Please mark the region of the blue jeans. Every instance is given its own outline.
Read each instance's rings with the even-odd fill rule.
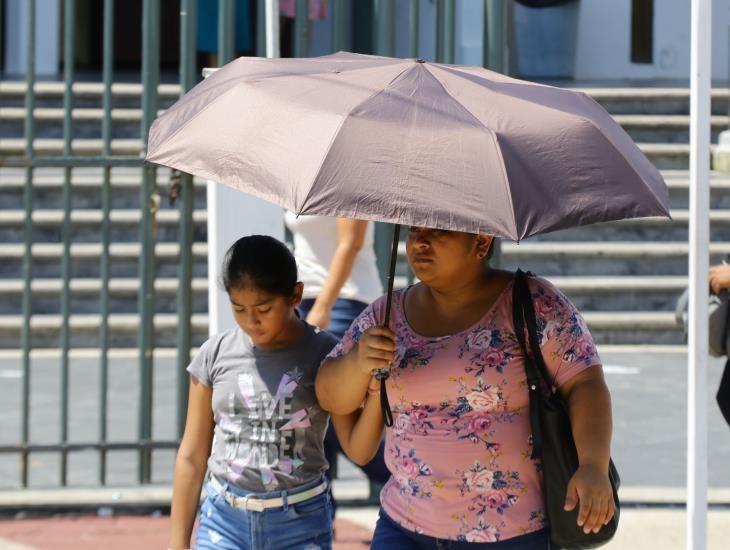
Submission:
[[[322,494],[297,504],[286,504],[282,507],[266,509],[262,512],[246,511],[231,507],[222,496],[206,483],[206,497],[200,509],[200,521],[196,536],[195,549],[238,550],[270,550],[288,549],[307,550],[330,549],[332,545],[332,526],[330,492],[326,491]],[[284,498],[321,484],[323,479],[319,479],[294,489],[287,491],[267,493],[253,493],[229,486],[227,490],[239,496],[254,495],[260,498]]]
[[[549,532],[547,529],[519,536],[502,541],[487,543],[472,543],[459,541],[439,539],[415,533],[400,526],[394,521],[381,509],[373,537],[371,546],[372,550],[388,550],[392,549],[405,550],[439,550],[444,549],[461,550],[550,550]]]

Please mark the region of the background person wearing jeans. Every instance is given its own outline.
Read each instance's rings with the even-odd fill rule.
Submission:
[[[293,235],[294,253],[298,265],[300,278],[304,285],[304,294],[300,309],[308,323],[333,334],[337,339],[341,339],[353,320],[373,301],[383,294],[374,249],[374,224],[366,221],[315,216],[299,216],[287,211],[285,218],[286,225]],[[383,446],[381,445],[374,458],[365,466],[359,466],[372,482],[383,485],[389,476],[383,457]],[[330,465],[327,475],[331,479],[337,476],[337,457],[342,449],[331,425],[325,438],[325,454]]]

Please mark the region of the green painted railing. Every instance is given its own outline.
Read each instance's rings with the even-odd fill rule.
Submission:
[[[22,375],[19,443],[0,446],[0,452],[20,455],[20,485],[28,487],[30,454],[58,452],[61,486],[68,484],[68,453],[92,450],[99,452],[98,484],[105,485],[108,478],[108,456],[111,451],[134,450],[138,455],[137,481],[142,484],[151,482],[153,449],[175,449],[184,429],[188,387],[187,367],[192,346],[193,180],[189,174],[176,174],[179,215],[178,239],[179,253],[176,304],[178,319],[176,341],[176,407],[175,438],[164,440],[153,438],[153,384],[155,337],[154,326],[156,262],[155,258],[156,218],[160,198],[155,167],[143,164],[142,157],[113,155],[112,129],[115,0],[103,0],[103,19],[101,153],[97,156],[81,156],[74,151],[73,128],[76,1],[66,0],[63,4],[63,154],[56,156],[39,156],[36,151],[36,91],[35,40],[36,0],[25,0],[26,48],[24,152],[21,156],[0,157],[0,166],[24,168],[25,180],[23,191],[24,208],[20,351]],[[110,442],[109,433],[110,272],[112,169],[118,167],[138,167],[143,172],[139,190],[140,207],[138,276],[139,280],[138,305],[139,323],[137,338],[139,385],[137,440]],[[69,357],[73,341],[70,326],[71,309],[72,228],[71,213],[74,169],[96,167],[102,170],[100,197],[102,217],[100,225],[99,362],[97,439],[83,442],[69,441]],[[63,174],[62,186],[61,267],[60,334],[59,437],[56,443],[33,443],[29,435],[32,405],[31,382],[32,316],[34,176],[36,168],[59,168]],[[330,51],[351,50],[358,30],[372,32],[373,54],[394,56],[397,32],[408,32],[408,55],[419,58],[420,38],[431,32],[436,44],[436,61],[455,63],[457,0],[436,0],[436,25],[424,30],[421,22],[425,1],[410,0],[406,10],[408,21],[397,26],[396,2],[389,0],[372,0],[372,20],[362,21],[352,16],[354,1],[330,0]],[[159,109],[161,0],[142,0],[141,100],[142,117],[140,130],[145,151],[148,131]],[[179,80],[183,94],[200,80],[197,63],[198,16],[199,0],[180,0],[180,51]],[[506,1],[484,0],[484,64],[504,72]],[[235,58],[235,0],[219,0],[218,59],[221,65]],[[308,0],[297,0],[292,42],[295,56],[306,56],[309,52],[313,25],[308,20]],[[376,250],[384,277],[390,253],[391,228],[379,223],[376,232]],[[265,11],[268,0],[255,0],[257,9],[255,51],[260,56],[265,55]]]

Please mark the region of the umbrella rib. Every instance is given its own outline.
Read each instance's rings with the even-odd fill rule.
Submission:
[[[409,63],[409,65],[401,71],[386,85],[380,89],[374,92],[357,104],[350,108],[348,112],[343,115],[337,128],[333,135],[317,170],[312,180],[312,184],[304,197],[300,208],[298,208],[296,214],[298,215],[302,214],[311,195],[312,190],[320,175],[325,162],[329,155],[342,127],[353,111],[385,91],[407,71],[413,68],[413,65]]]
[[[483,128],[492,139],[496,152],[499,158],[502,171],[502,179],[510,205],[510,210],[512,217],[517,243],[520,239],[519,232],[513,200],[508,178],[505,162],[498,144],[498,139],[495,132],[488,127],[465,106],[451,93],[444,83],[439,80],[430,70],[430,66],[427,64],[431,76],[451,99],[455,103],[466,113]]]

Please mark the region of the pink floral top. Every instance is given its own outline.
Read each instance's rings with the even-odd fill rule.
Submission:
[[[391,322],[398,337],[397,360],[386,386],[394,417],[394,427],[387,429],[385,459],[392,476],[381,492],[381,503],[387,515],[406,529],[437,538],[475,542],[496,542],[542,529],[546,524],[542,500],[540,464],[532,460],[527,390],[523,356],[515,336],[512,320],[512,286],[511,282],[479,323],[457,334],[436,338],[427,338],[415,333],[405,318],[403,304],[407,289],[395,292]],[[567,298],[547,280],[530,278],[530,286],[535,304],[542,353],[557,387],[587,368],[601,363],[585,321]],[[328,357],[341,356],[350,350],[368,328],[382,323],[386,299],[380,298],[365,310],[353,323],[341,342],[332,351]]]

